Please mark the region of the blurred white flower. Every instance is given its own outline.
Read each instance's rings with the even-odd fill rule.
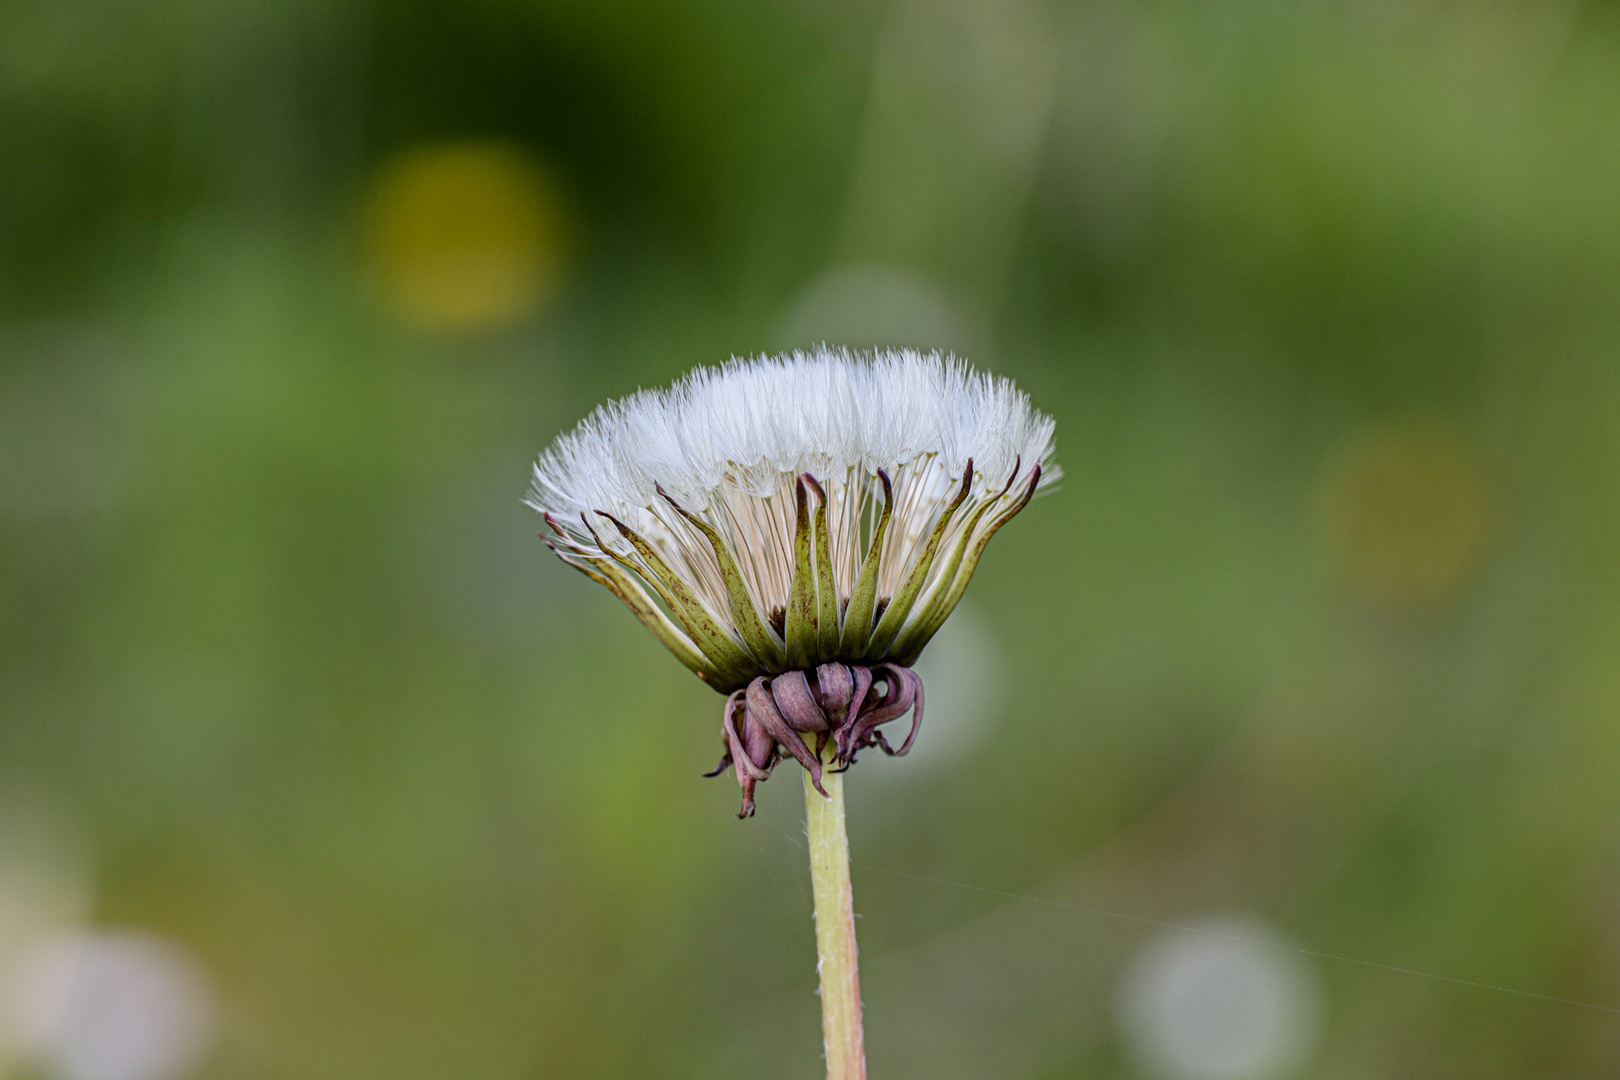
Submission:
[[[1302,1064],[1315,1043],[1320,1017],[1320,995],[1312,969],[1300,955],[1265,944],[1275,939],[1268,927],[1251,919],[1221,919],[1188,924],[1206,933],[1167,929],[1149,941],[1130,964],[1119,987],[1118,1018],[1133,1051],[1153,1074],[1175,1080],[1267,1080],[1284,1074]]]
[[[0,990],[4,987],[41,941],[76,931],[87,920],[93,901],[94,887],[91,855],[70,812],[47,793],[22,778],[8,778],[0,788]],[[7,1075],[30,1048],[32,1035],[11,1001],[0,995],[0,1075]]]
[[[8,978],[6,1006],[32,1054],[53,1074],[65,1080],[178,1080],[196,1069],[211,1040],[214,1010],[208,980],[199,965],[176,944],[148,935],[125,932],[70,935],[44,941],[24,957]]]

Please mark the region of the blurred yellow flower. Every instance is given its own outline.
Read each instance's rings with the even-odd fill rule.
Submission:
[[[564,222],[554,186],[540,165],[519,147],[496,140],[426,145],[406,150],[383,164],[371,180],[364,207],[364,258],[386,308],[403,323],[424,330],[458,332],[489,330],[509,325],[536,311],[553,296],[562,275]]]
[[[1372,429],[1352,439],[1327,463],[1319,488],[1319,523],[1322,546],[1332,568],[1345,584],[1373,602],[1405,607],[1424,606],[1444,600],[1456,590],[1482,555],[1489,524],[1489,499],[1476,452],[1461,434],[1441,425],[1409,424]]]

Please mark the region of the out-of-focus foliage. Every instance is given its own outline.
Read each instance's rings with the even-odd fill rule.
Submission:
[[[764,785],[758,820],[734,822],[735,785],[697,779],[717,755],[718,703],[603,593],[546,554],[519,499],[531,456],[596,403],[709,361],[826,340],[946,347],[1018,380],[1058,421],[1065,484],[997,537],[928,677],[939,743],[908,761],[862,760],[849,779],[872,1072],[888,1078],[1610,1077],[1620,1068],[1620,1020],[1611,1013],[1174,932],[1005,896],[1014,893],[1607,1006],[1620,1006],[1620,29],[1613,5],[1562,0],[1173,0],[1169,2],[602,0],[16,0],[0,10],[0,979],[25,982],[50,935],[136,931],[71,956],[113,957],[106,980],[188,1008],[170,1061],[73,1025],[0,1035],[0,1072],[143,1079],[142,1060],[212,1078],[815,1077],[820,1049],[796,777]],[[98,1046],[126,1071],[85,1072]]]

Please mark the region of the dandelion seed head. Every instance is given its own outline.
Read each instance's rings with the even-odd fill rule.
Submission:
[[[904,350],[860,354],[826,348],[697,369],[667,389],[645,390],[600,407],[540,456],[527,502],[545,517],[547,542],[559,557],[614,593],[676,657],[728,698],[722,717],[723,769],[735,763],[748,814],[754,787],[786,753],[800,760],[818,784],[823,759],[847,767],[863,747],[902,754],[911,746],[922,713],[923,685],[909,666],[957,604],[990,537],[1059,474],[1052,462],[1054,426],[1010,381],[975,371],[956,359]],[[910,712],[913,729],[897,751],[886,742],[878,727]]]
[[[697,369],[668,389],[645,390],[602,406],[540,456],[527,504],[554,517],[575,541],[609,555],[623,553],[629,545],[582,524],[602,511],[613,515],[674,556],[674,566],[692,560],[683,543],[698,539],[696,562],[706,562],[702,541],[658,493],[659,489],[726,532],[736,527],[738,560],[752,565],[756,600],[767,608],[785,605],[791,582],[792,486],[798,476],[809,473],[827,487],[830,506],[857,502],[881,469],[896,483],[896,556],[902,556],[930,526],[973,461],[970,500],[988,499],[1004,488],[1015,466],[1025,471],[1042,462],[1041,486],[1057,478],[1052,464],[1053,424],[1009,380],[974,371],[958,360],[903,350],[860,355],[824,348]],[[861,514],[829,509],[842,527],[831,535],[834,560],[849,564],[861,539]],[[691,583],[717,615],[727,608],[700,571]],[[886,583],[893,583],[905,559],[890,558]],[[774,507],[742,507],[747,501],[776,502]]]

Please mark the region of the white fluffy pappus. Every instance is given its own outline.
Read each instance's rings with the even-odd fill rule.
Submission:
[[[527,503],[546,516],[557,554],[615,592],[684,663],[724,692],[752,678],[836,659],[913,659],[959,598],[989,536],[1059,474],[1051,462],[1055,426],[1009,380],[974,371],[958,360],[906,350],[863,354],[823,349],[696,369],[668,389],[646,390],[600,407],[539,457]]]

